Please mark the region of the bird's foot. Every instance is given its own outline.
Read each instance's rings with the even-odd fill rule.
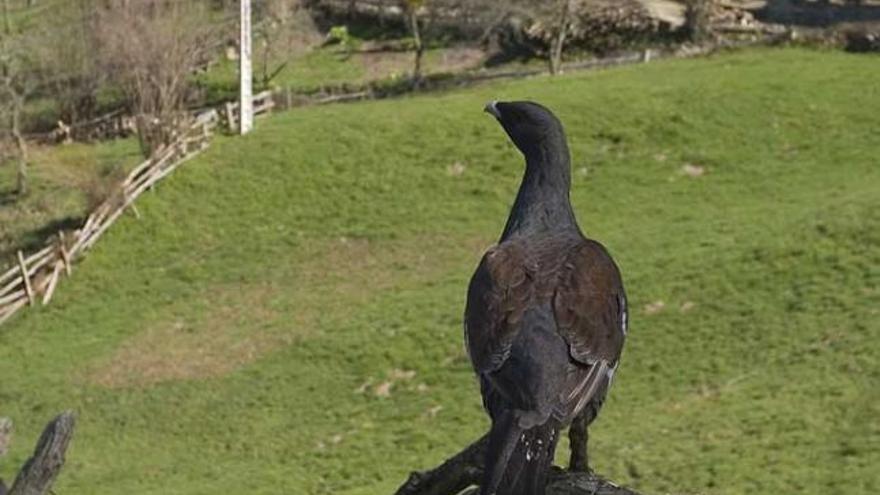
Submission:
[[[571,472],[578,472],[590,474],[594,474],[592,470],[589,466],[585,459],[571,459],[568,470]]]

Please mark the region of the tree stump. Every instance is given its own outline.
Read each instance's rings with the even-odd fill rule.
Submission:
[[[488,437],[484,436],[434,469],[411,473],[407,480],[396,490],[395,495],[478,495],[479,489],[475,487],[481,479],[484,467],[484,459]],[[592,473],[569,471],[553,466],[545,495],[639,495],[638,493],[624,487],[619,486]]]
[[[48,423],[38,441],[32,457],[27,460],[15,480],[8,495],[45,495],[49,491],[65,461],[64,456],[73,433],[75,421],[72,411],[65,411]]]

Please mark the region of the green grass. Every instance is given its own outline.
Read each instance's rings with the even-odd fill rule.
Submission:
[[[293,56],[288,61],[276,60],[269,64],[269,73],[281,68],[268,85],[274,88],[289,88],[296,93],[311,93],[326,88],[346,85],[354,87],[377,81],[395,81],[407,76],[412,72],[414,55],[410,52],[349,53],[336,46],[314,48]],[[199,85],[204,88],[206,101],[218,101],[235,99],[238,86],[238,61],[223,59],[197,78]],[[426,49],[423,61],[424,74],[443,72],[451,70],[444,57],[450,50],[438,47]],[[254,76],[257,89],[261,88],[262,61],[257,57],[254,61]],[[461,68],[454,64],[451,69]]]
[[[143,218],[125,217],[61,286],[51,306],[30,310],[0,329],[0,412],[17,422],[16,442],[0,468],[7,481],[26,457],[44,423],[61,409],[74,408],[80,419],[57,494],[136,494],[293,493],[361,495],[391,493],[410,470],[434,465],[482,433],[488,426],[462,343],[461,317],[466,283],[483,249],[499,235],[522,171],[521,160],[495,122],[480,111],[487,99],[532,98],[557,110],[572,142],[574,177],[572,196],[583,230],[607,245],[622,267],[632,305],[631,332],[615,387],[591,435],[594,468],[647,494],[838,493],[869,495],[880,491],[880,326],[880,182],[877,86],[866,83],[880,70],[880,58],[798,50],[757,50],[697,60],[663,62],[555,78],[544,77],[446,94],[297,110],[262,120],[250,136],[219,138],[206,154],[183,167],[138,204]],[[685,163],[706,167],[700,178],[680,173]],[[447,172],[455,161],[466,167],[461,176]]]
[[[88,212],[110,187],[143,159],[135,139],[121,139],[94,145],[76,143],[51,147],[31,145],[29,151],[28,183],[29,193],[22,197],[16,193],[16,164],[12,161],[0,164],[0,267],[4,268],[16,251],[20,249],[28,251],[41,246],[48,236],[56,233],[58,229],[75,227],[77,222],[84,219]]]

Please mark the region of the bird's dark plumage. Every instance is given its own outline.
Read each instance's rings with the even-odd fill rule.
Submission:
[[[618,364],[626,332],[626,299],[618,268],[602,245],[582,236],[569,201],[570,177],[570,158],[562,125],[548,109],[531,102],[492,103],[485,110],[495,116],[527,161],[524,177],[500,241],[485,254],[470,282],[465,315],[465,330],[468,352],[481,385],[484,404],[492,420],[484,479],[480,489],[483,495],[542,495],[560,429],[589,411],[591,420],[599,410]]]

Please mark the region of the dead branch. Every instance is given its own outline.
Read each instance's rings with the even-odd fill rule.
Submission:
[[[45,495],[50,489],[65,462],[65,453],[73,433],[75,422],[73,411],[65,411],[48,423],[38,441],[32,457],[26,461],[16,478],[8,495]]]
[[[454,456],[450,458],[438,467],[431,470],[411,473],[408,479],[397,491],[394,495],[453,495],[457,494],[467,487],[478,483],[482,475],[485,453],[488,440],[488,436],[484,436]]]
[[[407,480],[398,489],[394,495],[477,495],[479,490],[475,487],[482,477],[487,441],[487,436],[484,436],[434,469],[411,473]],[[619,486],[592,473],[580,472],[572,472],[554,466],[545,495],[640,495],[636,492]]]

